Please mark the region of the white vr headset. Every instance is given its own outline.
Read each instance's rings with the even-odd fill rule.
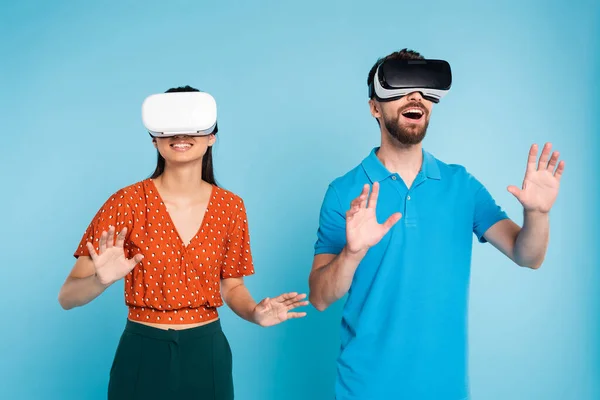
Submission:
[[[142,122],[152,137],[170,137],[178,135],[203,136],[217,132],[217,108],[215,99],[209,94],[205,92],[172,92],[152,95],[145,99],[142,105]]]

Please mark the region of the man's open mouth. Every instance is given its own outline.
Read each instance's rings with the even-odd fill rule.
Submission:
[[[420,108],[412,107],[403,111],[401,114],[405,117],[412,120],[418,120],[422,118],[424,114],[423,110],[420,109]]]

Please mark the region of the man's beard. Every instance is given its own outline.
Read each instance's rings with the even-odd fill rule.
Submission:
[[[417,107],[423,110],[423,116],[421,117],[426,119],[424,125],[418,124],[400,123],[402,111],[415,106],[413,103],[400,110],[395,118],[389,119],[384,117],[383,119],[385,126],[391,137],[397,140],[400,144],[407,145],[412,145],[419,144],[425,137],[429,122],[427,118],[428,116],[427,111],[422,107]]]

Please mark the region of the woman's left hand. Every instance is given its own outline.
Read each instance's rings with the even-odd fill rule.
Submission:
[[[306,312],[289,312],[289,311],[298,307],[309,305],[309,301],[302,301],[306,296],[306,294],[300,294],[293,292],[291,293],[285,293],[275,298],[265,298],[259,303],[258,303],[253,312],[254,321],[259,325],[265,327],[276,325],[292,318],[300,318],[306,316]]]

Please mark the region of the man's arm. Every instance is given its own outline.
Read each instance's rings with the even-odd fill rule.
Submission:
[[[364,252],[351,254],[345,247],[340,254],[319,254],[314,257],[312,269],[309,278],[310,293],[309,298],[310,303],[319,311],[323,311],[333,303],[345,295],[348,291],[352,282],[356,269],[360,263],[365,254]]]
[[[511,185],[507,189],[522,204],[524,211],[524,220],[522,229],[510,219],[505,219],[494,224],[485,232],[484,237],[498,249],[519,265],[534,269],[538,269],[543,263],[548,246],[549,236],[549,213],[558,195],[561,177],[564,170],[564,161],[558,162],[559,153],[555,151],[550,157],[552,145],[546,142],[537,163],[537,145],[532,145],[529,152],[524,180],[521,188]]]
[[[309,278],[309,285],[310,289],[309,300],[317,310],[322,311],[347,293],[351,285],[355,271],[370,247],[376,245],[401,218],[401,213],[393,213],[383,224],[379,224],[376,217],[376,207],[379,191],[379,183],[375,182],[369,196],[369,185],[364,185],[361,195],[353,200],[345,217],[345,227],[337,227],[337,235],[343,235],[345,230],[345,245],[338,255],[323,252],[314,257],[312,269]],[[325,206],[323,214],[328,211]],[[323,241],[330,240],[324,236]]]
[[[523,227],[520,227],[510,219],[506,219],[498,222],[488,229],[484,235],[486,240],[508,257],[519,266],[537,269],[541,266],[544,260],[549,240],[549,217],[547,213],[531,212],[525,212]]]

